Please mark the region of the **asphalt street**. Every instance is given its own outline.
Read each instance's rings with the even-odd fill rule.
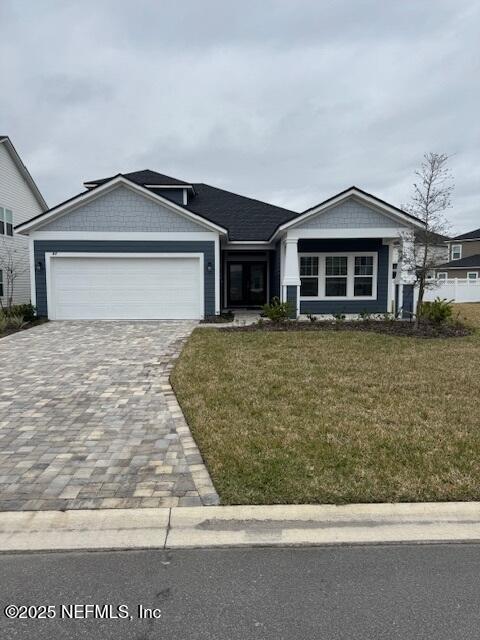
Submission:
[[[0,555],[0,639],[5,640],[107,639],[236,640],[296,640],[311,639],[386,640],[390,639],[475,640],[480,639],[480,545],[453,545],[370,546],[297,549],[208,549],[173,551],[99,552]],[[157,618],[138,619],[140,605],[155,612]],[[33,619],[7,619],[5,611],[10,604],[9,615],[33,615]],[[117,616],[108,620],[100,619],[105,615]]]

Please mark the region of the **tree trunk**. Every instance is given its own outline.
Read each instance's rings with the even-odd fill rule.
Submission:
[[[419,279],[418,288],[418,296],[416,308],[415,313],[415,327],[418,328],[420,323],[420,312],[423,301],[424,294],[425,290],[425,279],[423,273]]]

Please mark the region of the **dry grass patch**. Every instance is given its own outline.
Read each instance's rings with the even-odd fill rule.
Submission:
[[[224,504],[325,503],[480,499],[480,396],[479,392],[480,334],[464,338],[423,340],[357,332],[237,333],[204,329],[193,332],[172,374],[173,386]]]
[[[458,316],[461,321],[468,325],[476,328],[480,328],[480,303],[461,303],[453,305],[454,317]]]

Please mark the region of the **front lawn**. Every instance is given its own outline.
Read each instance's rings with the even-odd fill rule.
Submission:
[[[327,503],[395,501],[480,500],[480,333],[465,338],[427,339],[391,336],[362,332],[226,332],[213,329],[197,329],[188,341],[172,375],[172,384],[224,504]]]

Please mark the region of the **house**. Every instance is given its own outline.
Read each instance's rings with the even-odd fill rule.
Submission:
[[[436,275],[437,279],[457,279],[476,280],[480,278],[480,228],[457,236],[448,241],[448,257],[449,261],[439,265],[436,271]]]
[[[413,246],[414,231],[424,227],[420,220],[360,189],[352,187],[305,211],[301,214],[202,183],[192,183],[146,170],[86,181],[85,191],[17,226],[16,232],[29,237],[33,265],[32,296],[41,315],[54,319],[198,319],[218,314],[224,309],[259,307],[276,295],[292,304],[293,314],[336,314],[383,313],[398,308],[407,314],[412,311],[414,278],[405,265],[400,264],[395,281],[392,276],[393,243],[401,242],[406,252]]]
[[[28,239],[14,232],[14,226],[22,223],[47,210],[47,205],[33,179],[25,166],[8,136],[0,136],[0,299],[3,305],[8,305],[8,298],[12,297],[12,302],[16,304],[29,302],[31,293],[30,284],[29,249]],[[12,274],[15,270],[17,274],[12,283]]]
[[[417,266],[423,264],[423,258],[427,250],[427,266],[441,264],[449,259],[448,237],[434,232],[423,230],[416,230],[414,234],[415,242],[415,258]],[[400,258],[400,243],[394,243],[393,258],[393,277],[395,278]],[[434,272],[431,276],[434,277]]]

